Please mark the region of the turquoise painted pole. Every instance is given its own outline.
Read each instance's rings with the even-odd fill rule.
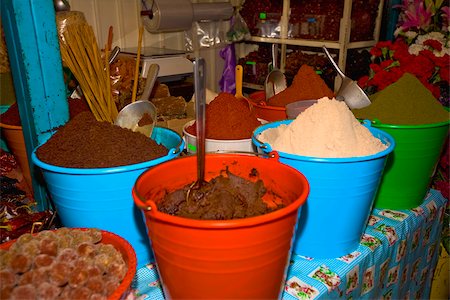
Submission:
[[[43,183],[40,179],[38,168],[32,163],[31,154],[34,149],[49,138],[57,128],[65,124],[69,118],[69,112],[63,75],[59,44],[56,26],[55,13],[52,0],[1,0],[1,16],[14,84],[17,104],[19,109],[30,168],[33,180],[34,197],[38,204],[38,210],[43,210],[49,208],[48,198]]]

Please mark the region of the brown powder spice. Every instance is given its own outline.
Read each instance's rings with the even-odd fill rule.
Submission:
[[[319,99],[323,97],[334,98],[334,93],[327,85],[323,79],[315,72],[314,68],[308,65],[304,64],[300,68],[295,76],[291,85],[283,91],[275,95],[267,100],[268,105],[283,107],[292,102],[303,100],[312,100]]]
[[[36,150],[36,154],[39,159],[44,162],[52,165],[71,168],[103,168],[121,166],[134,164],[153,160],[168,154],[168,149],[163,145],[159,145],[153,140],[140,133],[136,132],[105,122],[100,122],[96,120],[91,112],[82,112],[76,116],[62,127],[45,143]]]

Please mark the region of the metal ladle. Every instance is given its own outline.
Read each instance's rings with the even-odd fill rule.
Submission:
[[[114,123],[121,127],[130,129],[134,131],[140,132],[149,137],[151,136],[154,127],[156,123],[157,113],[156,108],[153,103],[148,100],[156,80],[159,70],[159,64],[151,64],[148,71],[144,90],[141,96],[141,99],[127,105],[121,109]],[[139,124],[146,113],[149,115],[153,122],[148,122],[142,125]]]
[[[365,107],[371,104],[371,102],[368,97],[362,89],[358,86],[357,82],[345,76],[345,75],[338,66],[330,54],[325,46],[322,46],[323,50],[335,69],[342,79],[342,82],[340,87],[336,94],[336,98],[342,97],[345,102],[350,109],[357,109]]]
[[[266,102],[272,97],[287,88],[286,78],[283,72],[280,71],[277,66],[278,44],[272,44],[272,66],[273,68],[267,76],[265,82],[265,94]]]
[[[187,193],[186,198],[188,202],[192,190],[198,190],[205,182],[204,175],[205,177],[205,141],[206,135],[205,128],[206,94],[206,90],[205,63],[203,58],[197,58],[194,62],[194,77],[195,97],[196,119],[196,126],[197,168],[197,179],[190,187]]]

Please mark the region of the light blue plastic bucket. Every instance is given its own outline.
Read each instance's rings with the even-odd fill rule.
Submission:
[[[118,234],[127,240],[133,247],[136,253],[138,262],[138,269],[153,260],[153,255],[149,241],[147,231],[142,212],[135,205],[132,196],[132,189],[138,176],[151,167],[179,156],[184,147],[184,142],[180,135],[174,131],[161,127],[154,127],[151,138],[169,149],[168,155],[153,160],[136,164],[118,167],[85,169],[77,168],[66,168],[47,164],[38,159],[34,150],[32,154],[32,160],[34,164],[41,168],[50,195],[63,226],[68,227],[98,228]]]
[[[307,200],[302,209],[302,213],[297,228],[293,248],[293,253],[299,255],[318,258],[336,258],[348,254],[357,249],[363,232],[366,226],[385,165],[387,156],[392,152],[395,146],[395,141],[390,135],[378,129],[371,127],[370,122],[364,122],[364,124],[376,138],[380,139],[388,148],[374,155],[348,158],[320,158],[296,155],[278,151],[280,162],[292,166],[305,175],[310,185],[310,193]],[[259,151],[269,154],[273,149],[269,144],[260,142],[257,137],[267,129],[277,127],[282,124],[289,124],[293,120],[284,120],[263,125],[257,128],[254,132],[252,139]]]

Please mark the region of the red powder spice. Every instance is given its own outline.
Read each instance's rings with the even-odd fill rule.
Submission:
[[[15,101],[5,112],[0,115],[0,122],[4,124],[15,126],[21,126],[20,116],[17,103]],[[75,116],[81,112],[86,111],[90,111],[90,109],[84,98],[68,98],[69,112],[69,118],[71,119]]]
[[[329,88],[323,79],[315,72],[314,68],[308,65],[304,64],[300,68],[295,76],[291,85],[283,91],[268,99],[267,104],[273,106],[279,106],[283,107],[292,102],[303,100],[312,100],[319,99],[323,97],[333,98],[335,96],[333,91]]]
[[[212,101],[206,106],[205,133],[207,139],[227,140],[250,139],[254,130],[261,124],[254,113],[250,109],[247,102],[245,100],[236,98],[233,94],[222,92]],[[192,135],[196,135],[196,124],[195,121],[192,125],[187,127],[186,131]]]
[[[21,126],[21,122],[17,103],[13,103],[5,112],[0,115],[0,121],[1,123],[13,126]]]

